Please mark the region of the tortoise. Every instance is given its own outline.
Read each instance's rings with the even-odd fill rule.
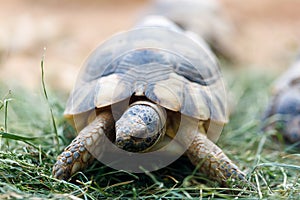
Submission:
[[[79,132],[77,137],[64,150],[58,157],[53,167],[53,176],[58,179],[68,180],[73,174],[86,168],[96,158],[105,164],[117,169],[121,168],[139,173],[142,166],[146,166],[148,171],[160,168],[159,162],[172,162],[183,154],[187,155],[192,163],[200,166],[199,170],[212,179],[222,184],[226,184],[228,180],[245,180],[245,175],[225,154],[215,143],[218,139],[224,124],[228,119],[228,113],[226,107],[226,94],[216,59],[209,49],[193,36],[186,33],[173,23],[163,17],[158,17],[153,20],[147,20],[131,30],[117,34],[99,46],[88,58],[80,72],[74,88],[70,95],[64,114]],[[118,166],[113,164],[121,162]]]
[[[267,108],[264,114],[264,120],[266,121],[273,117],[274,119],[267,122],[263,130],[276,130],[283,135],[284,140],[289,143],[296,143],[300,141],[300,57],[298,57],[294,63],[290,67],[287,71],[280,76],[275,82],[272,89],[272,94],[271,99]]]

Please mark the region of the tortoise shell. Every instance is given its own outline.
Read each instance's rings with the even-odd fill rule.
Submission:
[[[214,56],[207,47],[193,38],[183,32],[161,27],[142,27],[118,34],[106,41],[92,52],[84,64],[78,77],[74,88],[69,98],[65,112],[65,116],[72,119],[75,115],[81,118],[81,114],[97,108],[102,108],[119,102],[134,96],[143,96],[169,110],[176,111],[188,116],[204,121],[209,120],[221,126],[227,121],[226,96],[224,87],[218,64]],[[217,131],[217,135],[210,135],[208,132],[208,137],[214,141],[216,141],[221,133]]]

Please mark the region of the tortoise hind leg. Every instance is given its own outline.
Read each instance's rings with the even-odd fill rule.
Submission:
[[[93,151],[93,155],[96,153],[92,150],[96,147],[101,150],[101,140],[105,137],[104,133],[105,134],[109,135],[114,127],[114,121],[112,115],[110,111],[104,111],[98,115],[95,120],[82,130],[81,131],[76,138],[72,141],[70,145],[66,147],[62,153],[57,157],[57,160],[53,167],[52,173],[53,177],[60,179],[66,180],[75,173],[84,169],[90,164],[91,164],[94,159],[92,155],[89,151]],[[98,152],[99,155],[102,152]]]
[[[200,171],[206,174],[211,178],[221,183],[226,185],[226,183],[229,178],[237,180],[242,180],[247,182],[244,174],[225,154],[217,145],[212,142],[204,135],[199,133],[195,137],[192,143],[188,149],[187,154],[192,163],[195,165],[201,164]]]

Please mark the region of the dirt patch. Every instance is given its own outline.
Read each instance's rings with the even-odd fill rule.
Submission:
[[[245,65],[253,67],[257,67],[263,70],[281,70],[289,66],[297,53],[300,46],[300,14],[299,10],[300,6],[300,1],[294,0],[273,0],[251,1],[227,0],[222,0],[224,6],[227,13],[233,21],[237,28],[236,41],[233,45],[236,49],[239,61]]]
[[[47,83],[55,88],[67,91],[71,89],[81,64],[88,54],[101,42],[113,34],[128,28],[138,19],[142,10],[151,1],[139,0],[81,1],[77,0],[73,1],[38,1],[26,0],[20,1],[12,0],[8,1],[0,0],[1,7],[0,12],[0,68],[1,80],[12,88],[14,84],[20,84],[30,88],[40,87],[40,62],[46,46],[46,58],[45,63]],[[230,19],[234,22],[237,33],[232,44],[240,67],[254,67],[264,70],[282,70],[287,67],[294,57],[300,45],[300,0],[269,0],[255,1],[221,0]]]
[[[40,63],[42,55],[46,54],[45,65],[47,81],[52,87],[69,91],[73,84],[81,64],[88,54],[92,50],[100,43],[113,34],[128,29],[137,19],[139,13],[146,1],[137,0],[107,1],[71,1],[46,1],[38,2],[29,0],[19,1],[7,1],[1,0],[0,17],[1,30],[0,31],[0,47],[1,61],[0,65],[1,81],[7,83],[11,88],[15,84],[21,84],[30,88],[35,88],[40,86]],[[47,49],[44,53],[44,47]]]

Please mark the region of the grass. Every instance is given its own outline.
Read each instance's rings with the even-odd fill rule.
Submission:
[[[123,171],[117,171],[96,162],[85,172],[76,174],[70,182],[56,180],[51,177],[51,170],[57,156],[74,136],[74,130],[65,120],[62,115],[67,96],[54,90],[46,91],[45,82],[43,77],[43,86],[40,91],[33,93],[22,88],[9,91],[3,82],[0,87],[0,199],[97,199],[104,198],[113,199],[134,198],[153,199],[215,199],[222,198],[227,199],[240,198],[251,199],[255,198],[276,199],[297,199],[300,192],[299,179],[300,166],[298,166],[300,155],[295,147],[271,140],[271,136],[277,136],[280,140],[280,134],[273,131],[265,132],[261,131],[262,122],[261,117],[268,101],[270,85],[275,76],[252,71],[234,71],[229,69],[224,73],[230,93],[232,109],[231,120],[224,130],[218,144],[241,168],[249,174],[249,178],[257,188],[257,192],[246,189],[225,188],[209,180],[202,174],[198,173],[184,156],[169,166],[158,171],[144,174],[134,174]]]

